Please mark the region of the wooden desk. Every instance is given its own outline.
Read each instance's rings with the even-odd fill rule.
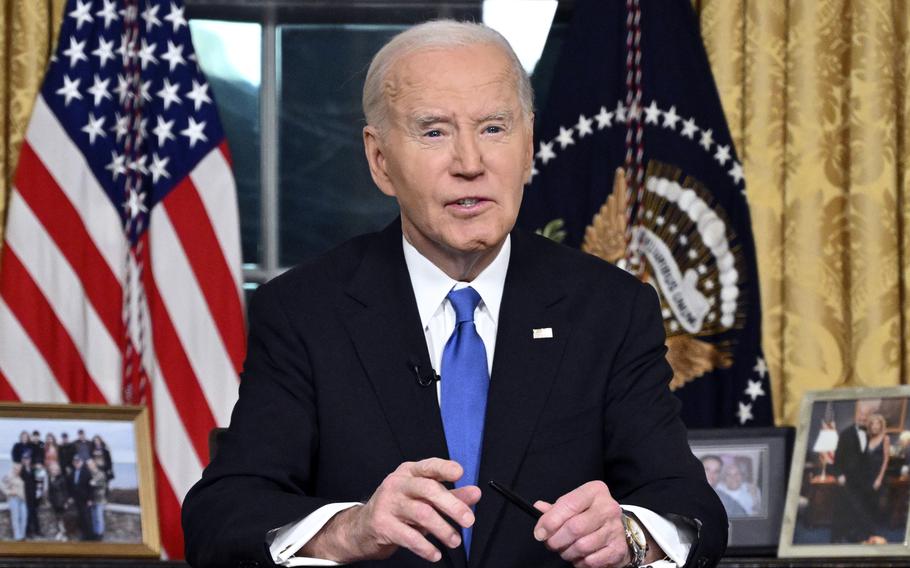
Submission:
[[[826,558],[800,559],[755,558],[726,558],[719,564],[720,568],[910,568],[910,557],[905,558],[856,558],[848,559]],[[188,568],[187,563],[174,561],[132,560],[56,559],[22,558],[0,558],[0,568]]]
[[[885,520],[890,528],[897,528],[905,526],[907,522],[908,508],[910,504],[910,477],[906,476],[902,476],[897,478],[888,478],[886,482],[886,491],[883,500],[884,507],[882,510],[886,512]]]
[[[838,491],[841,489],[837,482],[836,478],[832,476],[823,477],[817,476],[810,480],[808,493],[807,497],[810,505],[807,510],[806,523],[810,526],[815,527],[830,526],[834,515],[834,505],[836,501]]]

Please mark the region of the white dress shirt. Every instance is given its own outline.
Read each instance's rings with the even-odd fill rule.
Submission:
[[[441,374],[441,364],[444,347],[455,327],[456,321],[455,311],[446,297],[451,290],[472,286],[482,298],[475,311],[475,326],[486,348],[488,369],[491,376],[499,313],[511,251],[511,242],[508,236],[495,259],[471,282],[460,282],[451,278],[421,254],[403,237],[404,255],[416,301],[433,368]],[[294,556],[335,514],[360,503],[334,503],[322,507],[301,520],[269,532],[270,551],[276,564],[283,566],[334,566],[339,564],[327,560]],[[634,514],[668,556],[669,560],[654,562],[653,568],[669,568],[684,564],[694,538],[694,532],[690,527],[676,524],[645,508],[634,506],[622,506],[627,511]],[[437,382],[437,397],[440,391]]]

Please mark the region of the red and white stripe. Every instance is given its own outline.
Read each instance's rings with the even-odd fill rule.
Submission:
[[[80,152],[39,95],[25,140],[10,199],[4,247],[0,261],[0,398],[34,402],[91,402],[117,404],[121,402],[123,343],[123,285],[139,286],[139,282],[123,282],[137,270],[127,270],[128,246],[118,212],[100,186]],[[239,230],[234,183],[225,146],[216,148],[152,210],[150,226],[144,237],[149,260],[143,273],[144,303],[132,308],[144,314],[127,320],[144,323],[145,330],[130,329],[134,343],[143,337],[143,370],[150,380],[159,509],[164,549],[169,557],[182,557],[183,546],[179,518],[180,503],[208,461],[207,436],[212,427],[227,425],[237,395],[238,375],[245,351]]]

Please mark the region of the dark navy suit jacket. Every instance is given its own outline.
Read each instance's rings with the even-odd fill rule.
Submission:
[[[418,385],[412,367],[415,360],[429,364],[429,356],[402,250],[400,222],[395,222],[380,233],[358,237],[260,287],[250,305],[249,345],[237,404],[215,460],[185,499],[183,517],[188,561],[195,567],[273,565],[265,541],[267,531],[302,518],[329,501],[366,501],[381,481],[403,461],[448,456],[435,388]],[[590,480],[604,479],[616,500],[691,520],[699,535],[687,566],[712,566],[724,552],[727,530],[724,510],[687,445],[685,429],[678,416],[679,404],[667,387],[672,372],[665,360],[664,333],[655,290],[606,262],[535,236],[515,231],[500,313],[488,401],[479,478],[482,490],[492,478],[531,500],[553,500]],[[442,565],[457,567],[566,566],[562,560],[532,538],[533,519],[488,489],[477,506],[470,562],[462,549],[443,551]],[[361,565],[416,567],[431,565],[403,549],[387,560]],[[532,329],[552,327],[553,338],[534,339]]]

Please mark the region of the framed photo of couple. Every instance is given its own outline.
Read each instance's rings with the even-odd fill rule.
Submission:
[[[689,441],[693,454],[702,462],[707,480],[720,498],[729,518],[727,556],[773,555],[778,544],[786,486],[787,472],[793,437],[793,428],[745,428],[731,429],[689,430]]]
[[[910,556],[910,524],[907,519],[910,500],[910,416],[910,386],[884,388],[863,388],[808,392],[802,402],[778,552],[780,557]]]
[[[148,412],[145,407],[0,403],[0,556],[111,556],[159,557],[160,546]]]

